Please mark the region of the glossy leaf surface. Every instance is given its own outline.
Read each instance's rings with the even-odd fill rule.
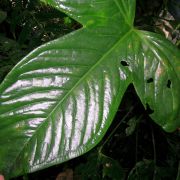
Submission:
[[[135,11],[135,0],[47,0],[45,1],[67,14],[82,24],[83,28],[54,41],[48,43],[36,49],[28,55],[18,64],[14,68],[8,75],[0,86],[0,172],[11,177],[17,176],[26,172],[31,172],[63,162],[78,156],[86,152],[91,149],[101,140],[111,123],[120,103],[122,97],[129,84],[133,83],[138,94],[143,104],[152,111],[151,117],[167,131],[172,131],[180,126],[180,94],[179,96],[180,88],[180,51],[169,42],[157,34],[137,30],[133,27],[133,23]]]

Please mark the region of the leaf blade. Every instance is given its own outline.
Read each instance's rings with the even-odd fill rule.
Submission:
[[[107,68],[110,66],[109,56],[119,43],[128,34],[126,34],[117,41],[115,36],[114,41],[112,37],[107,37],[107,39],[111,39],[112,43],[116,41],[115,45],[100,56],[94,49],[88,48],[88,55],[83,45],[83,49],[77,49],[77,42],[73,49],[67,48],[68,53],[64,49],[60,50],[60,41],[54,41],[36,50],[17,65],[15,69],[7,77],[0,88],[1,94],[1,104],[0,113],[1,121],[8,119],[5,123],[6,129],[2,122],[0,126],[5,133],[1,132],[1,138],[8,137],[1,141],[1,146],[8,147],[5,152],[4,149],[0,150],[1,158],[5,163],[1,165],[1,169],[8,164],[12,165],[3,173],[7,174],[11,172],[11,176],[15,176],[24,172],[37,170],[58,162],[62,162],[78,155],[92,148],[102,137],[106,130],[109,126],[112,119],[119,104],[119,100],[127,87],[128,83],[124,81],[120,87],[121,91],[118,93],[120,82],[116,77],[119,73],[116,65],[117,61],[115,61],[112,69]],[[75,37],[79,38],[78,34],[83,35],[84,29],[67,36],[67,40],[62,40],[69,43],[70,39]],[[14,133],[8,134],[8,129],[13,120],[14,124]],[[91,64],[85,64],[82,59],[87,56],[91,60]],[[85,99],[89,96],[91,97],[90,107],[85,103]],[[86,118],[80,116],[81,110],[86,114]],[[60,101],[54,106],[54,99],[58,99]],[[72,72],[73,76],[69,76],[66,80],[68,72]],[[83,131],[88,124],[90,129],[84,132]],[[62,127],[61,138],[57,135]],[[66,93],[59,95],[59,89]],[[46,52],[46,48],[51,49],[54,45],[54,49]],[[11,153],[13,157],[9,158],[6,154]],[[75,131],[72,126],[81,129]],[[15,144],[20,145],[14,151]],[[81,105],[87,106],[85,111]],[[14,138],[17,138],[16,142],[12,143]],[[92,111],[87,113],[88,107]],[[59,65],[57,60],[58,56],[60,60]],[[58,130],[55,124],[60,125]],[[89,138],[93,141],[88,144]],[[97,134],[99,130],[101,132],[99,136]],[[86,32],[83,38],[87,37]],[[59,113],[56,116],[57,108]],[[78,133],[81,134],[78,140]],[[73,66],[68,67],[73,62]],[[84,89],[88,89],[89,94]],[[54,129],[56,133],[52,135]],[[18,141],[18,136],[22,137]],[[56,73],[60,72],[59,77]],[[60,67],[63,63],[63,69]],[[48,74],[52,77],[50,80]],[[76,152],[73,156],[73,150]],[[97,76],[101,77],[96,80]],[[69,120],[71,125],[68,126]],[[69,152],[65,153],[68,148]],[[90,86],[86,86],[89,82]],[[75,97],[76,101],[72,101]],[[89,119],[89,123],[85,122]],[[61,150],[57,149],[61,146]],[[51,57],[47,58],[48,54]],[[55,47],[58,46],[59,50]],[[84,82],[86,85],[84,88]],[[105,94],[100,96],[99,94]],[[118,97],[116,100],[116,94]],[[76,119],[78,120],[76,125]]]

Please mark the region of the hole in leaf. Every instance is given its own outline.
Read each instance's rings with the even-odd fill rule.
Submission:
[[[121,61],[121,65],[124,66],[129,66],[129,64],[125,61]]]
[[[154,81],[153,78],[149,78],[147,81],[147,83],[152,83]]]
[[[171,88],[171,82],[172,81],[168,80],[167,85],[168,88]]]
[[[155,113],[154,112],[153,108],[152,110],[148,103],[146,103],[146,112],[149,114]]]

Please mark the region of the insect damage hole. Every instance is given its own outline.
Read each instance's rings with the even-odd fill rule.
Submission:
[[[121,65],[124,66],[129,66],[129,64],[125,61],[121,61]]]
[[[167,82],[167,88],[171,88],[171,81],[169,79]]]
[[[153,108],[152,110],[148,103],[146,103],[146,112],[149,114],[153,114],[154,112]]]
[[[146,82],[148,83],[152,83],[154,81],[153,78],[149,78],[149,80],[148,78]]]

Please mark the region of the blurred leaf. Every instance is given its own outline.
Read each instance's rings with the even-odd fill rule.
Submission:
[[[167,179],[171,180],[175,180],[176,178],[176,173],[177,175],[176,171],[177,172],[176,168],[170,167],[160,167],[156,166],[156,178],[160,179],[158,180],[162,180],[166,179],[169,180]]]
[[[150,160],[145,160],[138,162],[135,166],[130,172],[128,176],[128,180],[133,180],[137,179],[142,180],[140,179],[145,180],[151,180],[153,179],[154,169],[154,162]]]
[[[125,131],[126,131],[126,135],[128,136],[132,135],[135,130],[137,122],[137,118],[135,117],[134,117],[128,121],[127,124],[129,127],[127,127]]]
[[[75,168],[75,170],[76,174],[80,175],[81,179],[82,180],[92,179],[95,180],[101,180],[101,175],[99,167],[100,167],[100,164],[98,156],[97,151],[90,151],[92,152],[87,155],[87,161],[86,163],[82,163]]]
[[[64,20],[64,24],[69,25],[71,25],[72,21],[71,18],[67,17],[65,17]]]
[[[103,178],[108,177],[113,180],[123,180],[124,178],[124,173],[123,169],[120,165],[119,162],[109,157],[102,154],[101,153],[100,160],[103,165]]]
[[[7,15],[8,14],[4,11],[0,10],[0,23],[1,23],[6,19]]]
[[[29,25],[27,22],[23,27],[21,32],[20,33],[20,34],[18,38],[18,42],[20,45],[24,44],[25,41],[28,40],[28,36],[29,37],[31,33],[29,33],[33,30],[31,28],[33,27],[29,27]]]

